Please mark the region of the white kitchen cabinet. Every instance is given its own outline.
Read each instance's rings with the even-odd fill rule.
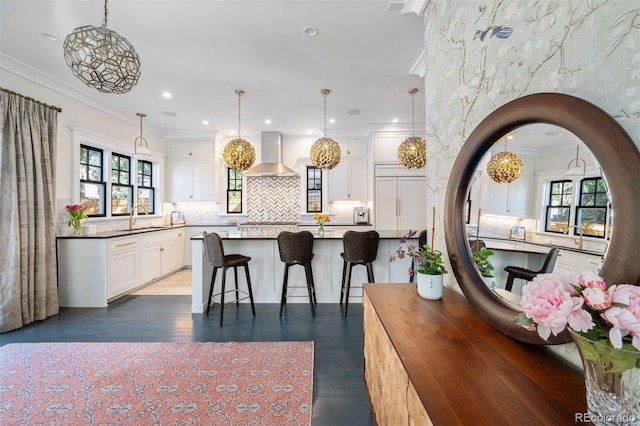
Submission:
[[[368,201],[368,160],[365,158],[345,158],[343,157],[338,165],[333,169],[328,172],[329,185],[328,192],[328,201]]]
[[[377,176],[375,180],[375,219],[376,229],[383,230],[419,230],[426,229],[427,223],[426,188],[426,177],[418,176]]]
[[[561,249],[557,262],[556,269],[563,270],[590,270],[598,272],[603,262],[602,256],[579,252]]]
[[[137,237],[134,236],[130,237],[116,238],[109,241],[108,258],[107,263],[108,267],[107,272],[107,300],[111,299],[119,295],[123,294],[136,287],[139,281],[139,264],[140,254],[139,249],[140,243]]]
[[[412,136],[410,132],[396,133],[388,133],[384,132],[382,133],[374,133],[373,137],[374,161],[376,163],[398,163],[397,154],[398,148],[402,142],[404,142],[408,137]],[[416,133],[415,136],[424,138],[424,134],[420,134]]]
[[[212,142],[167,142],[167,179],[166,183],[167,191],[167,201],[172,202],[198,201],[207,202],[215,201],[214,168],[214,150]]]
[[[141,278],[140,283],[143,284],[154,280],[179,269],[183,267],[184,243],[185,228],[148,233],[141,236]]]
[[[61,238],[57,240],[58,248],[58,281],[60,306],[77,307],[105,307],[109,301],[126,294],[139,287],[167,274],[182,268],[185,232],[186,228],[171,229],[155,231],[113,238]]]
[[[535,159],[520,156],[523,163],[523,172],[516,180],[510,183],[498,183],[492,180],[484,170],[479,180],[481,186],[480,191],[480,205],[483,213],[524,218],[529,218],[533,216],[532,209],[535,190],[535,179],[534,175]]]

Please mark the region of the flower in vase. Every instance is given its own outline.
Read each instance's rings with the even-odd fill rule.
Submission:
[[[75,233],[79,234],[81,231],[82,225],[81,221],[88,217],[86,213],[86,207],[79,204],[72,205],[68,205],[64,207],[71,216],[68,223],[68,226],[73,227]]]

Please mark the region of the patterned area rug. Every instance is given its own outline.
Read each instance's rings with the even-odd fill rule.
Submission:
[[[313,342],[261,342],[233,343],[53,343],[9,344],[0,348],[0,425],[242,425],[311,425],[313,377]]]

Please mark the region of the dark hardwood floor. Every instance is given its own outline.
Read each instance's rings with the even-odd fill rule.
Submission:
[[[373,425],[363,378],[363,345],[362,304],[350,303],[348,318],[343,318],[339,304],[319,304],[315,318],[311,316],[308,303],[288,303],[283,318],[278,317],[278,304],[256,304],[256,317],[252,316],[249,304],[225,305],[224,327],[219,327],[219,305],[215,305],[209,317],[191,313],[191,296],[126,296],[113,302],[105,309],[62,308],[59,315],[26,326],[21,329],[0,335],[0,345],[19,342],[135,341],[139,342],[200,341],[315,341],[314,367],[313,426]]]

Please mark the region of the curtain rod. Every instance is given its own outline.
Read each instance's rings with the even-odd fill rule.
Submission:
[[[61,108],[51,105],[45,103],[37,100],[12,91],[4,88],[0,86],[0,91],[6,92],[6,93],[18,96],[25,99],[48,108],[55,110],[60,113],[62,110]]]

